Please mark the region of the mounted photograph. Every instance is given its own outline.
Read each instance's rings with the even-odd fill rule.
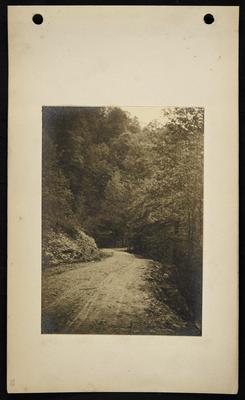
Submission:
[[[43,106],[42,111],[42,319],[41,334],[63,334],[164,335],[202,336],[202,276],[203,254],[203,174],[204,140],[204,108],[199,107],[119,106],[102,107]]]

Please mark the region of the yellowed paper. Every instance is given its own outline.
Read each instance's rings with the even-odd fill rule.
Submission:
[[[10,6],[8,10],[9,38],[9,91],[8,240],[8,393],[99,391],[237,393],[238,367],[238,100],[238,7],[161,6],[157,7],[46,6]],[[204,228],[202,336],[98,335],[41,335],[41,208],[42,106],[102,106],[204,107],[205,111],[204,146]],[[44,19],[42,25],[35,25],[31,19],[36,12],[42,14]],[[208,13],[214,14],[215,22],[210,25],[203,23],[203,16]]]

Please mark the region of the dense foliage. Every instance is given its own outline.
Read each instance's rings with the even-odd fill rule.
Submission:
[[[99,247],[127,247],[137,252],[176,266],[176,280],[192,311],[192,318],[198,322],[201,317],[202,248],[203,182],[203,132],[204,117],[202,108],[171,108],[163,110],[164,122],[152,122],[142,129],[138,121],[119,108],[107,107],[43,107],[43,239],[44,247],[51,232],[62,233],[74,238],[81,229],[88,235],[93,237]]]

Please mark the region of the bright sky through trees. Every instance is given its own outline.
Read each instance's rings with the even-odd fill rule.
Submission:
[[[163,108],[162,106],[157,107],[153,106],[152,107],[146,106],[141,106],[135,107],[129,106],[131,107],[121,107],[121,109],[127,112],[129,112],[132,117],[137,117],[141,126],[143,127],[149,123],[154,120],[157,120],[162,122],[164,121],[163,112],[162,113]]]

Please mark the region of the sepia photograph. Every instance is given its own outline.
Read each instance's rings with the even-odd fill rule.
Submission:
[[[202,232],[203,210],[203,160],[204,108],[193,107],[52,107],[42,109],[42,316],[42,333],[83,334],[164,335],[201,335],[202,317]]]
[[[236,394],[238,389],[238,180],[239,133],[238,104],[239,6],[90,6],[44,5],[8,7],[8,192],[7,329],[7,393],[193,393]],[[35,23],[37,15],[42,17],[42,24]]]

